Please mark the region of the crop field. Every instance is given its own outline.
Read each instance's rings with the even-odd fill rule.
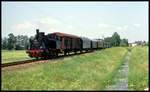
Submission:
[[[128,78],[129,76],[129,82],[128,80],[129,85],[129,89],[132,90],[142,90],[149,87],[148,83],[149,85],[148,72],[149,72],[148,70],[149,66],[148,63],[149,65],[148,55],[148,51],[149,47],[145,46],[143,47],[136,47],[131,50],[131,56],[129,62],[130,60],[129,64],[130,68],[129,74]]]
[[[112,48],[105,49],[103,50],[95,51],[92,53],[88,53],[77,56],[70,57],[43,65],[38,65],[34,67],[24,70],[16,72],[11,72],[7,74],[3,72],[2,73],[2,90],[103,90],[105,86],[112,83],[113,82],[113,78],[119,68],[120,68],[124,61],[127,51],[127,49],[122,47],[114,47]]]
[[[29,54],[26,54],[26,50],[9,50],[11,51],[7,50],[3,50],[1,51],[2,55],[2,63],[7,63],[9,62],[20,61],[32,59],[27,55]]]

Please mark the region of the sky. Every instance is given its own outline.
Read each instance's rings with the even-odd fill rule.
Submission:
[[[99,39],[101,39],[112,36],[114,32],[117,32],[120,36],[121,39],[126,38],[124,39],[128,39],[129,42],[140,41],[144,41],[148,42],[149,35],[148,18],[149,20],[148,13],[148,2],[137,2],[139,1],[133,2],[103,2],[97,2],[99,1],[93,2],[65,2],[67,1],[59,2],[51,2],[41,2],[43,1],[35,2],[22,2],[17,1],[13,2],[8,1],[10,2],[3,1],[2,4],[2,29],[1,33],[2,38],[7,37],[9,33],[13,33],[15,36],[20,35],[34,36],[36,33],[36,29],[40,29],[40,32],[45,32],[45,34],[56,32],[59,32],[73,34],[78,36],[87,37],[91,39],[101,38]]]

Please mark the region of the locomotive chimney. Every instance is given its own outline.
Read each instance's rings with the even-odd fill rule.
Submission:
[[[39,29],[36,29],[36,33],[39,34]]]
[[[37,32],[36,36],[37,40],[39,37],[39,29],[36,29],[36,34]]]

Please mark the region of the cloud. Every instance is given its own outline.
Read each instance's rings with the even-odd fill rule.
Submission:
[[[74,17],[72,16],[68,16],[68,18],[72,19]]]
[[[55,28],[51,28],[49,29],[48,29],[47,33],[59,32],[60,32],[60,30]]]
[[[39,19],[39,22],[42,24],[61,24],[61,21],[57,19],[51,18],[43,18]]]
[[[141,24],[132,24],[136,27],[141,27]]]
[[[23,22],[25,23],[16,24],[12,26],[12,29],[17,30],[22,30],[31,29],[39,28],[43,28],[47,27],[42,25],[42,24],[46,25],[47,24],[59,24],[63,23],[59,20],[54,18],[42,18],[38,19],[34,19],[27,21]]]
[[[107,28],[110,27],[106,24],[98,24],[98,27],[103,28]]]
[[[16,29],[18,30],[25,29],[27,29],[32,28],[36,26],[34,25],[33,24],[29,22],[26,22],[22,24],[17,24],[12,27]]]
[[[130,26],[127,25],[123,26],[124,31],[125,30],[129,28],[128,27]]]
[[[73,29],[73,26],[71,25],[68,26],[69,29]]]
[[[126,30],[128,27],[128,25],[123,25],[125,26],[117,26],[116,29],[119,30]]]
[[[117,30],[122,30],[124,28],[120,27],[116,27]]]

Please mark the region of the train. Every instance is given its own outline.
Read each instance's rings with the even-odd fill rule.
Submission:
[[[30,44],[29,49],[25,52],[32,58],[36,58],[36,59],[40,58],[45,59],[56,57],[61,53],[62,54],[66,55],[72,52],[77,53],[79,51],[81,54],[84,51],[95,50],[109,48],[111,47],[109,42],[105,42],[101,39],[96,39],[92,40],[86,37],[81,37],[74,35],[71,34],[58,32],[50,33],[46,35],[45,34],[44,32],[39,32],[39,29],[36,29],[36,34],[33,39],[30,39],[29,42]]]

